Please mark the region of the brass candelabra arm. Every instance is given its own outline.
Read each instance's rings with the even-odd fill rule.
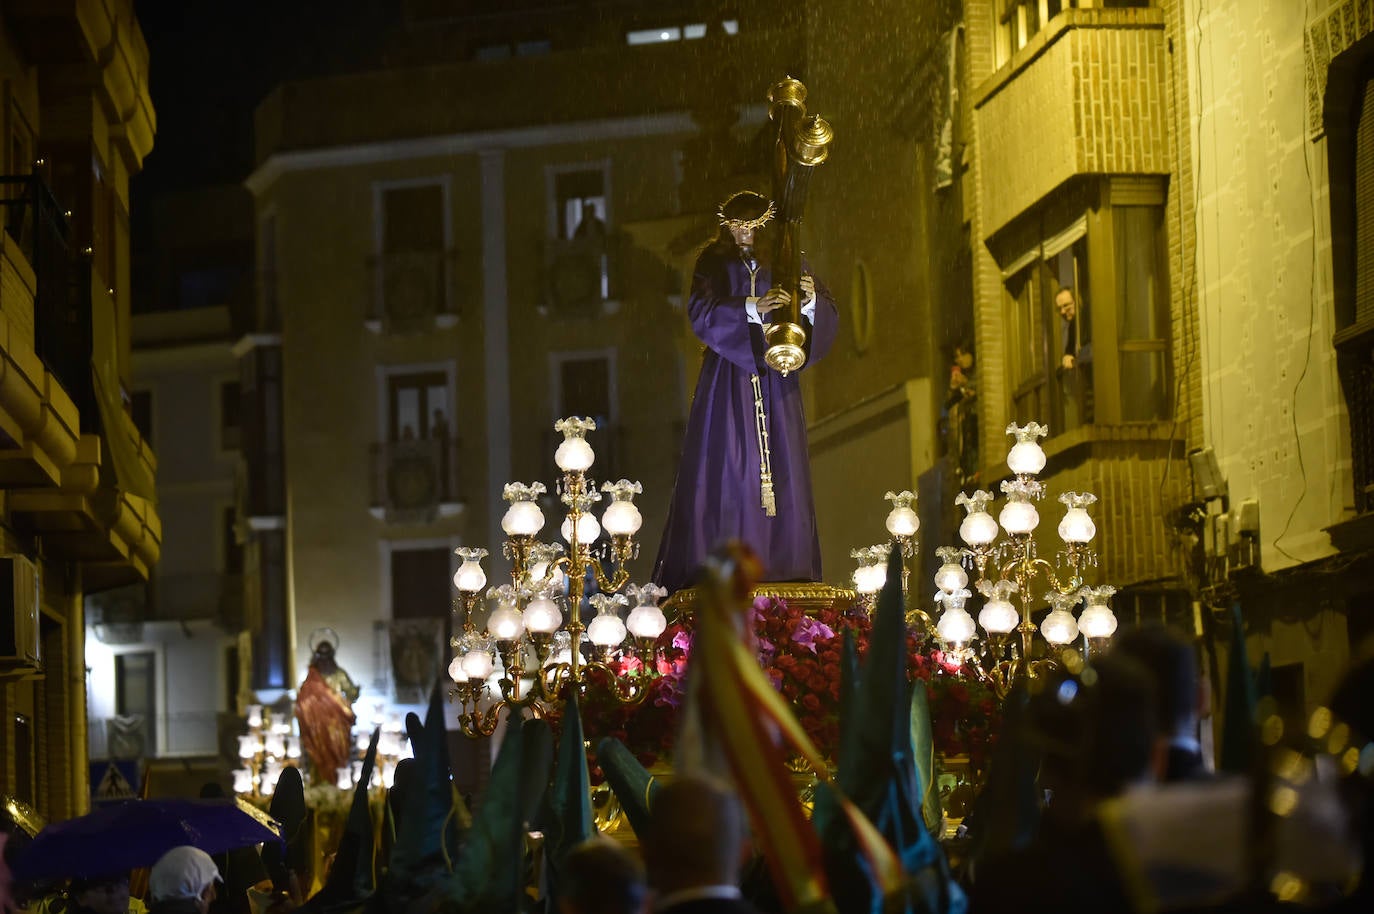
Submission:
[[[1056,575],[1053,564],[1041,557],[1028,553],[1015,556],[1002,565],[998,570],[1001,579],[1015,581],[1023,603],[1028,607],[1031,599],[1030,583],[1039,575],[1043,577],[1049,589],[1056,593],[1065,595],[1074,593],[1084,585],[1077,562],[1072,566],[1073,576],[1063,581]]]
[[[469,738],[490,737],[494,732],[499,721],[499,715],[495,711],[501,706],[498,704],[485,713],[475,708],[471,711],[459,715],[459,724],[461,732]]]
[[[603,593],[613,594],[624,588],[629,581],[629,573],[624,562],[617,562],[615,572],[607,576],[600,561],[593,557],[588,560],[593,570],[598,587]]]
[[[927,635],[934,631],[934,623],[929,614],[920,607],[909,604],[905,617],[905,622],[908,628],[918,628]]]
[[[621,675],[610,665],[602,661],[593,661],[583,665],[584,670],[597,669],[607,674],[607,689],[617,703],[625,705],[637,705],[643,702],[648,693],[648,687],[653,678],[643,666],[638,673],[631,675]],[[578,684],[580,689],[585,692],[586,680]]]
[[[545,665],[536,680],[536,687],[544,701],[556,701],[571,678],[571,665],[568,661]]]

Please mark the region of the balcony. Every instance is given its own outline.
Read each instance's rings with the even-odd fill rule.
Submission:
[[[613,240],[603,235],[567,240],[551,240],[544,242],[544,295],[541,312],[555,318],[571,319],[594,318],[615,312],[618,305],[614,277],[615,260]]]
[[[372,485],[371,512],[375,518],[394,524],[429,523],[437,519],[455,517],[461,512],[464,504],[460,494],[459,475],[459,442],[454,439],[415,439],[374,444],[371,449]]]
[[[978,176],[984,200],[983,237],[991,236],[1070,178],[1088,174],[1169,174],[1170,162],[1165,116],[1169,103],[1169,66],[1162,8],[1067,8],[1047,20],[990,76],[972,91],[978,136],[1003,138],[1001,142],[981,144]]]
[[[394,251],[374,257],[370,261],[373,293],[365,325],[373,332],[398,335],[424,333],[455,326],[458,318],[457,291],[454,286],[457,251]]]

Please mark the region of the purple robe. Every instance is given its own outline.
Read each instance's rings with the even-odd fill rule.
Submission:
[[[749,322],[744,301],[750,290],[749,270],[734,247],[715,245],[702,254],[696,265],[688,306],[692,328],[706,347],[688,421],[676,483],[652,579],[671,592],[693,585],[708,552],[727,539],[739,538],[755,550],[763,562],[765,581],[820,581],[821,559],[815,518],[806,431],[798,371],[785,378],[765,364],[763,327]],[[817,279],[814,327],[808,323],[808,366],[828,352],[836,333],[837,313],[830,292]],[[758,373],[767,420],[776,516],[766,516],[761,500],[759,447],[752,376]],[[760,297],[771,287],[771,270],[760,263],[754,285]],[[785,312],[780,310],[763,316],[765,321]]]

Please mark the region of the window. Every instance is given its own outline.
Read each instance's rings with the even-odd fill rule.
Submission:
[[[447,439],[451,432],[447,374],[443,372],[424,372],[415,374],[399,374],[388,377],[389,401],[389,440],[394,442],[422,439]]]
[[[1336,363],[1349,418],[1350,448],[1355,510],[1362,515],[1374,510],[1374,253],[1374,144],[1374,79],[1369,78],[1374,50],[1366,39],[1335,58],[1331,65],[1323,115],[1329,160],[1334,312]]]
[[[220,449],[226,451],[234,451],[240,447],[241,437],[241,392],[240,383],[236,380],[221,382],[218,387]]]
[[[1006,231],[1024,239],[1038,239],[1027,252],[1009,260],[1003,272],[1006,289],[1005,331],[1008,344],[1009,416],[1018,423],[1041,421],[1056,435],[1088,424],[1152,422],[1168,418],[1171,408],[1170,317],[1163,186],[1152,180],[1117,178],[1096,187],[1087,184],[1065,191],[1061,197]]]
[[[433,329],[435,316],[450,311],[448,289],[448,226],[445,211],[445,186],[441,183],[422,183],[379,188],[379,231],[372,319],[384,319],[393,332],[423,332]]]
[[[1009,277],[1007,285],[1010,300],[1009,333],[1012,344],[1009,354],[1012,386],[1012,415],[1016,422],[1045,421],[1056,434],[1093,421],[1093,370],[1089,289],[1083,281],[1087,274],[1087,245],[1078,228],[1039,249],[1028,264]]]
[[[1116,316],[1119,384],[1123,395],[1121,402],[1121,421],[1128,422],[1156,420],[1167,416],[1169,399],[1168,358],[1169,321],[1167,273],[1161,261],[1164,212],[1162,207],[1138,206],[1120,206],[1113,209],[1116,271]]]
[[[600,425],[610,425],[613,419],[614,407],[612,400],[612,367],[610,359],[605,356],[561,358],[556,362],[558,372],[557,385],[558,395],[555,405],[556,418],[571,416],[593,417]]]
[[[115,713],[122,717],[138,717],[143,723],[144,755],[154,754],[149,749],[156,746],[156,654],[151,651],[135,651],[115,655]]]
[[[547,304],[560,316],[593,316],[599,313],[599,306],[611,297],[608,233],[609,212],[608,201],[609,163],[596,167],[552,168],[547,172],[550,240],[546,249]]]
[[[617,443],[619,439],[615,356],[613,350],[555,353],[551,354],[553,419],[572,416],[594,418],[598,428],[587,436],[594,449],[599,472],[606,478],[615,478],[617,474]],[[552,455],[559,435],[548,431],[547,455]],[[555,479],[559,471],[550,466],[548,471]]]
[[[390,555],[391,622],[389,627],[392,676],[397,702],[420,703],[426,699],[434,681],[442,672],[441,660],[447,653],[444,648],[453,634],[451,583],[451,548],[447,544],[439,547],[393,548]]]
[[[457,478],[459,469],[452,384],[452,365],[440,363],[423,366],[408,366],[408,370],[379,376],[379,400],[384,404],[377,433],[382,440],[373,446],[373,481],[371,510],[375,517],[395,523],[427,523],[456,509],[459,489]]]
[[[137,390],[132,392],[130,400],[130,407],[131,417],[135,426],[143,438],[149,445],[153,445],[153,396],[151,390]]]
[[[557,231],[558,237],[567,240],[579,238],[604,236],[606,229],[606,186],[605,174],[602,169],[561,172],[554,177],[554,189],[558,218]]]
[[[628,45],[640,45],[657,44],[704,39],[712,29],[704,21],[682,24],[674,24],[630,30],[626,34],[626,40]],[[737,19],[725,19],[718,23],[718,33],[731,36],[739,34],[739,23]]]
[[[1153,0],[997,0],[996,8],[997,26],[997,66],[1003,66],[1014,53],[1022,48],[1056,16],[1065,9],[1078,9],[1124,7],[1149,7]]]
[[[450,548],[432,548],[394,549],[391,553],[391,602],[393,619],[438,618],[448,616],[451,606],[451,589]]]

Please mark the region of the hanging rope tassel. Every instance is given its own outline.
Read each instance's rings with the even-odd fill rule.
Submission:
[[[754,394],[760,462],[761,505],[766,516],[776,516],[776,505],[771,472],[771,455],[767,425],[767,421],[759,374],[751,374],[751,381]]]

